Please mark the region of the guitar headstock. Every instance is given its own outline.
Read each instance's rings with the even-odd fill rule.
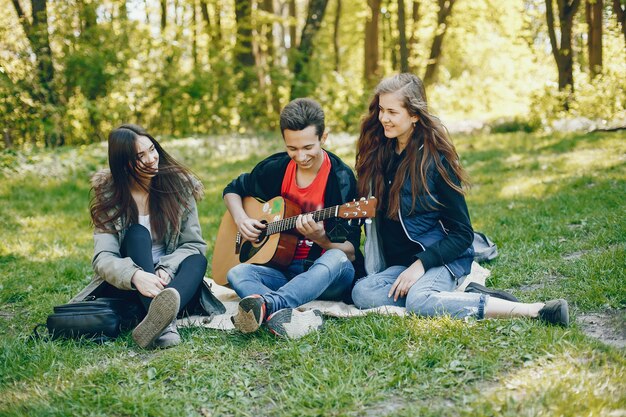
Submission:
[[[364,197],[359,200],[343,204],[344,205],[339,206],[339,212],[337,217],[348,219],[365,218],[370,218],[375,217],[376,213],[376,209],[377,201],[376,197],[372,197],[366,198]]]

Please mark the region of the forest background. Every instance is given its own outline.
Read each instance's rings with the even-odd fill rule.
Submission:
[[[400,71],[412,71],[424,79],[432,109],[450,126],[467,119],[497,131],[548,129],[555,120],[586,118],[599,127],[623,124],[626,119],[626,51],[626,0],[236,0],[0,0],[0,128],[3,138],[0,149],[87,144],[103,140],[110,129],[123,122],[138,122],[155,135],[231,134],[276,130],[279,110],[291,99],[308,95],[319,100],[327,111],[328,125],[332,131],[356,132],[375,83],[383,76]]]

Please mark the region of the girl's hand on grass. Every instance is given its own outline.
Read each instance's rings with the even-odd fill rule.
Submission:
[[[132,283],[139,292],[146,297],[153,298],[161,292],[167,284],[164,279],[154,274],[152,274],[142,270],[137,270],[131,279]]]
[[[399,275],[388,293],[388,297],[394,297],[394,302],[398,300],[401,297],[405,297],[412,286],[424,275],[425,271],[421,261],[419,259],[415,262]]]

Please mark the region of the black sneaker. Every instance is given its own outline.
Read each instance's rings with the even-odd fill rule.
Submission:
[[[514,302],[519,302],[519,300],[513,295],[505,291],[486,287],[482,285],[475,282],[470,282],[467,286],[464,292],[472,293],[476,293],[487,294],[494,297]]]
[[[315,309],[302,312],[291,308],[284,308],[270,315],[267,320],[267,324],[269,331],[277,336],[295,339],[302,337],[321,328],[323,324],[323,320],[321,312]]]
[[[230,318],[236,328],[243,333],[250,333],[256,331],[264,321],[266,313],[266,305],[262,296],[256,294],[244,298],[239,302],[237,314]]]
[[[539,312],[539,318],[545,322],[553,324],[560,325],[564,327],[568,327],[569,323],[569,310],[567,301],[563,299],[557,299],[555,300],[551,300],[546,302],[544,306]]]

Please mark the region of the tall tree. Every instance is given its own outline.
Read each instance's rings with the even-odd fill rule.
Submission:
[[[553,0],[545,0],[546,6],[546,14],[549,36],[553,54],[555,59],[558,71],[558,88],[562,91],[569,87],[573,93],[573,65],[572,42],[572,33],[573,19],[580,4],[580,0],[557,0],[560,31],[560,42],[557,41],[554,12],[553,7]],[[564,103],[566,109],[569,108],[568,102]]]
[[[419,0],[413,0],[412,5],[412,18],[411,35],[409,41],[409,56],[415,58],[417,51],[418,42],[417,35],[418,23],[420,18],[419,11],[420,4]],[[410,65],[410,69],[412,72],[416,72],[415,65]]]
[[[620,5],[620,0],[613,0],[613,10],[619,23],[626,43],[626,2],[622,0]]]
[[[290,21],[289,24],[290,46],[290,49],[295,50],[298,44],[297,41],[297,11],[296,0],[289,0],[288,7],[288,12]]]
[[[44,133],[46,146],[63,145],[64,141],[63,135],[57,135],[58,130],[55,127],[54,116],[47,108],[52,107],[54,112],[58,102],[58,95],[54,88],[53,83],[55,75],[52,53],[50,46],[48,20],[46,0],[31,0],[32,24],[21,7],[19,0],[12,0],[15,9],[25,34],[28,40],[32,51],[37,63],[37,76],[39,93],[35,92],[35,96],[38,96],[44,110],[42,115],[44,126],[50,127],[50,131]]]
[[[456,0],[438,0],[439,9],[437,15],[437,25],[434,36],[424,77],[424,85],[430,85],[436,80],[436,74],[442,53],[443,43],[448,27],[448,20],[452,12],[452,9]]]
[[[214,42],[219,42],[218,40],[214,40],[212,30],[213,30],[213,26],[209,12],[208,7],[207,0],[200,0],[200,8],[202,19],[204,23],[205,33],[207,37],[207,56],[210,67],[210,59],[212,55],[211,51],[213,46],[219,48],[219,45],[214,45]]]
[[[408,56],[408,52],[406,34],[406,26],[405,9],[405,5],[404,0],[398,0],[398,29],[399,33],[400,55],[400,71],[404,73],[405,72],[409,72]]]
[[[192,0],[190,5],[192,9],[192,56],[193,60],[194,70],[198,70],[198,64],[197,41],[198,22],[197,15],[197,8],[196,1]]]
[[[602,48],[602,23],[603,19],[602,15],[603,11],[603,0],[586,0],[585,6],[588,29],[588,44],[589,66],[590,74],[592,79],[602,72],[603,61]]]
[[[259,75],[259,84],[261,89],[265,88],[269,83],[269,88],[265,94],[267,113],[269,115],[274,115],[280,107],[280,104],[278,87],[272,78],[273,76],[277,53],[274,43],[274,24],[276,17],[276,13],[273,0],[263,0],[257,5],[265,14],[261,28],[261,32],[265,41],[265,45],[259,45],[259,55],[260,59],[257,71]]]
[[[161,17],[160,24],[161,32],[165,32],[164,31],[167,25],[167,0],[160,0]]]
[[[255,59],[253,51],[252,38],[252,7],[251,0],[239,0],[235,2],[235,10],[237,26],[235,53],[236,66],[241,70],[242,74],[239,87],[242,91],[246,91],[250,86],[253,75],[252,71],[255,64]]]
[[[314,48],[313,40],[321,26],[328,2],[328,0],[311,0],[310,2],[305,25],[302,32],[299,46],[296,52],[295,60],[293,70],[293,79],[290,96],[292,100],[299,97],[303,97],[309,95],[314,88],[312,76],[308,67]]]
[[[364,62],[364,78],[367,89],[373,87],[376,83],[380,75],[379,72],[379,32],[380,8],[381,0],[367,0],[369,10],[369,14],[366,19],[365,26]]]
[[[334,59],[335,59],[334,66],[334,70],[339,73],[340,67],[340,52],[339,33],[341,28],[340,23],[342,4],[342,0],[336,0],[335,17],[333,27],[333,37]]]

